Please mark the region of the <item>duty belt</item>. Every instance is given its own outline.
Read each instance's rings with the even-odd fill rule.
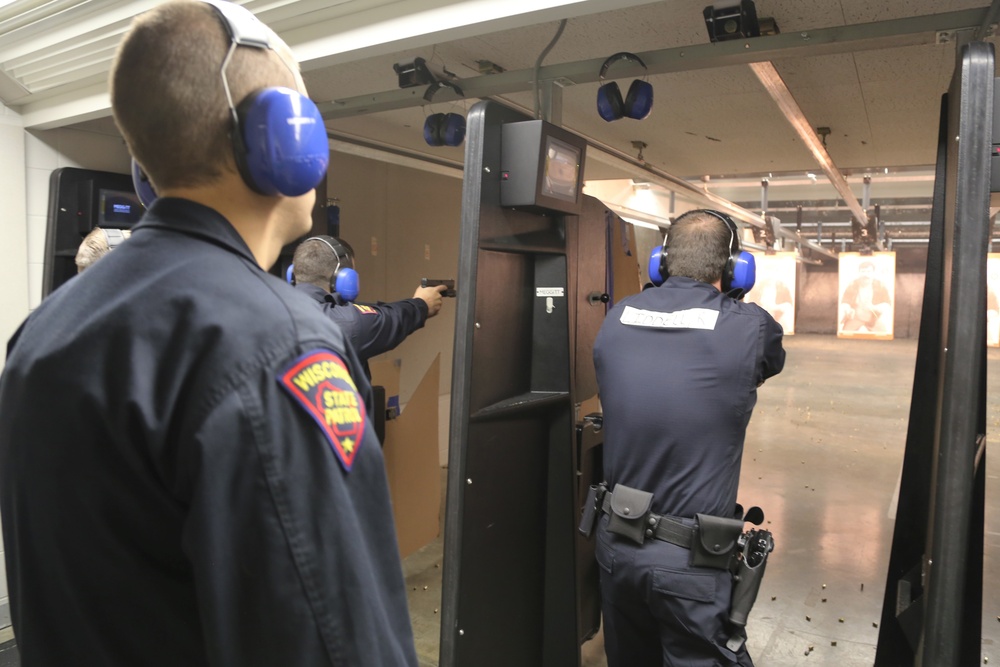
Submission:
[[[695,539],[696,527],[683,524],[679,518],[667,515],[658,515],[650,512],[646,521],[645,536],[663,541],[685,548],[690,549]],[[611,507],[612,491],[605,492],[601,510],[608,514],[612,513]]]

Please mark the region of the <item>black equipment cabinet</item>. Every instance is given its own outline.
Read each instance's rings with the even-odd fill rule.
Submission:
[[[130,175],[76,168],[67,167],[54,170],[50,176],[48,209],[42,292],[43,298],[76,274],[75,256],[82,240],[96,226],[119,228],[130,228],[141,215],[142,207],[134,192]],[[121,201],[130,211],[118,215],[118,219],[110,221],[106,209],[114,201]]]
[[[600,474],[599,435],[592,422],[579,421],[577,403],[596,394],[590,349],[605,312],[605,303],[588,296],[603,293],[606,270],[606,226],[609,213],[599,201],[586,197],[580,215],[502,207],[500,202],[503,125],[531,119],[497,103],[487,101],[476,104],[468,114],[459,269],[444,547],[441,652],[441,667],[544,667],[578,666],[582,641],[595,633],[600,619],[593,546],[576,532],[583,490]]]

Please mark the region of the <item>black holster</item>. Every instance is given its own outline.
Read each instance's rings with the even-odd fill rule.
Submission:
[[[590,485],[581,512],[581,517],[578,530],[585,537],[589,539],[594,531],[598,519],[601,513],[604,498],[608,489],[603,483],[598,485]]]
[[[744,546],[734,570],[734,589],[732,595],[730,622],[741,627],[746,625],[749,613],[755,602],[765,570],[768,555],[773,549],[773,538],[771,532],[766,530],[749,530],[743,538]]]

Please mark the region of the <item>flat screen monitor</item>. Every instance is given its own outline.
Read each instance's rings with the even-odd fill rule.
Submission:
[[[544,171],[541,187],[541,194],[575,203],[579,195],[581,152],[579,148],[548,135],[546,139]]]
[[[586,142],[583,138],[541,119],[505,124],[502,129],[500,190],[501,206],[524,209],[544,213],[560,213],[578,215],[582,209],[583,200],[582,189],[586,148]]]
[[[116,190],[104,188],[98,188],[97,226],[113,228],[130,228],[141,218],[144,208],[134,191]]]

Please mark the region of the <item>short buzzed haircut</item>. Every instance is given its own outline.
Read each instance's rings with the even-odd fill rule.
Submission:
[[[231,40],[218,12],[207,3],[190,0],[173,0],[138,16],[119,46],[111,72],[111,100],[114,119],[136,161],[141,165],[155,188],[193,187],[213,182],[224,173],[236,170],[231,141],[232,120],[222,81],[221,68]],[[286,45],[274,36],[276,44],[288,64],[269,50],[242,46],[235,49],[226,71],[234,106],[255,90],[278,85],[296,88],[296,78],[288,66],[295,66]]]
[[[85,236],[78,249],[75,259],[78,273],[88,268],[105,255],[111,250],[107,233],[101,227],[95,227],[92,231]],[[131,230],[119,230],[124,238],[128,238],[131,234]]]
[[[711,213],[701,211],[682,215],[669,226],[667,234],[667,253],[666,257],[667,269],[670,276],[682,276],[710,284],[720,280],[731,253],[732,231],[724,221]]]
[[[312,237],[299,244],[293,255],[293,274],[296,284],[311,284],[329,291],[331,287],[332,278],[340,262],[341,268],[348,266],[353,268],[353,249],[344,240],[334,239],[331,245],[316,237]]]

